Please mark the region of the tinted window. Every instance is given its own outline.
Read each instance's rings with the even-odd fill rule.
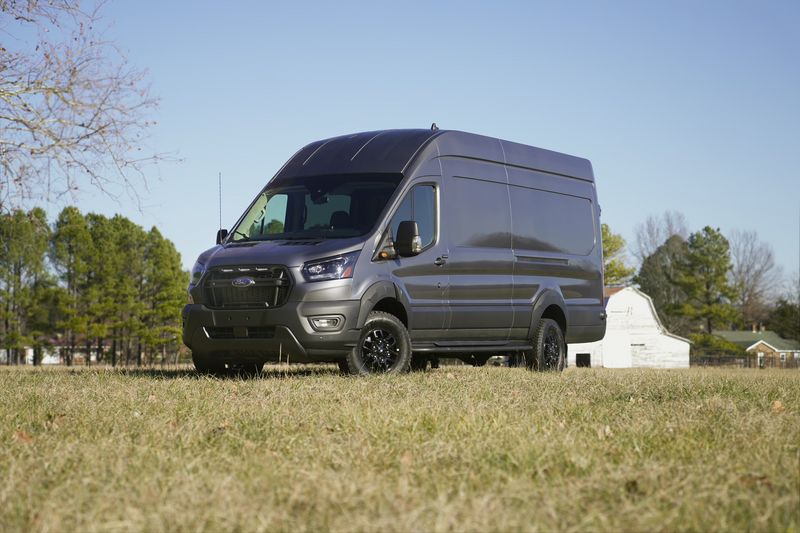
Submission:
[[[247,235],[263,235],[281,233],[284,231],[284,221],[286,217],[287,195],[283,194],[278,194],[269,198],[266,204],[265,211],[263,216],[259,210],[259,215],[251,223]],[[267,201],[266,196],[262,200]],[[259,198],[261,204],[262,198]],[[241,238],[240,234],[236,236]]]
[[[456,177],[452,180],[453,186],[448,191],[448,204],[454,215],[452,219],[455,223],[451,230],[453,235],[455,244],[459,246],[505,248],[511,248],[508,189],[506,184]]]
[[[408,193],[393,216],[391,226],[393,239],[397,234],[397,229],[401,221],[408,220],[413,220],[417,222],[423,247],[427,246],[433,242],[435,237],[436,210],[435,197],[435,188],[431,185],[417,185]]]
[[[251,240],[305,238],[331,238],[363,235],[372,229],[385,206],[401,179],[399,175],[338,175],[304,178],[287,178],[271,182],[259,196],[232,233],[232,241]]]
[[[588,199],[516,186],[510,186],[513,218],[514,240],[514,249],[559,252],[577,255],[587,255],[594,248],[594,219],[591,204]]]

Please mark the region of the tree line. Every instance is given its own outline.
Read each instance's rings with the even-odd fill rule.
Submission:
[[[754,231],[732,231],[727,238],[719,229],[708,226],[690,234],[687,230],[684,217],[680,213],[668,212],[659,217],[652,216],[637,228],[634,254],[640,262],[638,270],[627,266],[624,261],[625,240],[614,233],[604,224],[603,239],[607,285],[634,284],[651,297],[662,324],[671,332],[692,339],[695,353],[739,353],[741,348],[713,335],[714,331],[767,327],[785,338],[800,340],[800,282],[785,287],[771,247],[760,240]]]
[[[180,255],[173,244],[154,227],[148,231],[119,215],[110,218],[94,213],[83,214],[75,207],[65,207],[51,225],[43,209],[17,210],[0,214],[0,350],[5,350],[7,364],[25,363],[25,348],[33,349],[33,364],[40,364],[45,353],[57,353],[63,363],[71,366],[80,352],[90,364],[89,354],[94,354],[96,361],[111,364],[150,364],[176,361],[181,344],[180,312],[185,301],[188,273],[182,270]]]

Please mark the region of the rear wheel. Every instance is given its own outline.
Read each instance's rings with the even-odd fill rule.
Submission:
[[[471,358],[471,363],[473,367],[481,367],[485,366],[489,358],[489,356],[477,355],[473,355]]]
[[[563,332],[558,324],[553,319],[541,319],[536,329],[533,339],[533,352],[527,355],[525,362],[529,369],[540,371],[549,371],[560,372],[565,368],[566,362],[566,345]]]
[[[350,374],[385,374],[407,372],[411,363],[411,343],[409,334],[406,328],[398,318],[388,313],[379,311],[374,311],[369,314],[362,330],[358,343],[347,356],[347,364]]]

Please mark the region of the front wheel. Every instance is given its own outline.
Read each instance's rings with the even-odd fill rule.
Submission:
[[[408,371],[411,361],[411,345],[410,336],[406,328],[398,318],[388,313],[379,311],[374,311],[369,314],[362,330],[358,343],[347,356],[347,366],[350,373],[359,375],[372,374],[386,374],[399,373]]]
[[[214,359],[205,354],[192,351],[192,359],[197,372],[201,374],[220,376],[226,374],[226,368],[224,363]]]

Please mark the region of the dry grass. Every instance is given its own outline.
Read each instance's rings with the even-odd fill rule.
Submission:
[[[800,518],[800,372],[740,370],[636,371],[570,370],[561,375],[541,375],[505,368],[447,368],[397,377],[347,378],[326,367],[271,369],[264,378],[248,380],[199,378],[189,371],[155,372],[46,369],[0,369],[0,531],[213,530],[459,531],[560,530],[644,531],[717,530],[799,531]]]

